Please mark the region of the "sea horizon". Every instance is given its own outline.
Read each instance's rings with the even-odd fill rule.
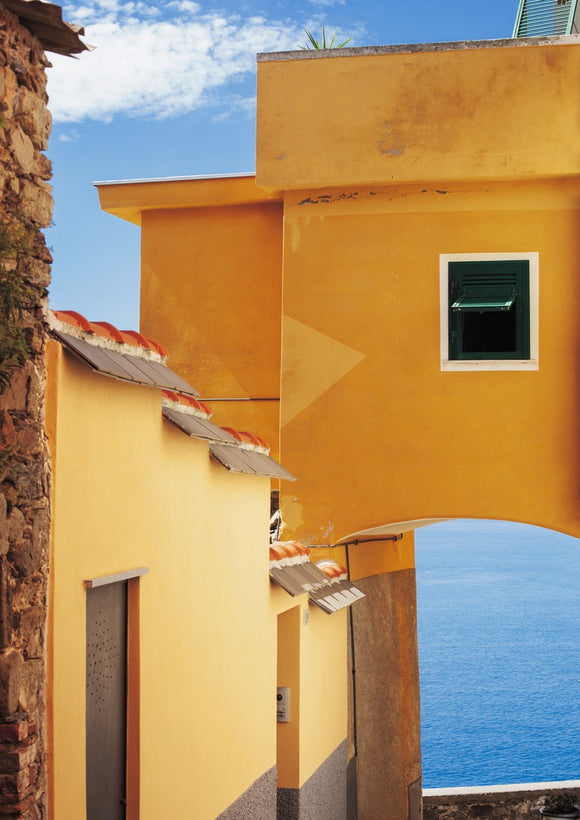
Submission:
[[[416,531],[416,547],[423,781],[424,788],[451,788],[580,780],[579,726],[580,720],[580,606],[574,581],[580,572],[580,540],[545,529],[502,521],[456,520],[423,528]]]

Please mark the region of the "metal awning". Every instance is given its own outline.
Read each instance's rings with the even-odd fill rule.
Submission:
[[[322,585],[325,586],[329,583],[328,577],[305,556],[301,562],[278,567],[271,564],[270,569],[270,576],[291,595],[295,597],[306,592],[311,593]]]
[[[367,596],[348,579],[345,568],[334,561],[323,561],[319,563],[330,565],[330,570],[324,571],[309,559],[310,549],[295,541],[275,543],[270,546],[270,577],[290,594],[294,597],[307,593],[311,602],[330,615]]]
[[[331,581],[323,588],[310,592],[309,596],[312,601],[325,611],[330,614],[352,604],[365,597],[365,594],[348,580],[341,581]]]
[[[52,334],[70,350],[101,374],[125,381],[147,386],[153,386],[158,388],[172,390],[196,397],[200,395],[196,390],[162,362],[144,358],[105,347],[92,344],[84,340],[52,328]]]
[[[231,444],[235,444],[235,438],[208,419],[195,414],[183,412],[163,405],[163,415],[170,421],[190,436],[212,442],[227,442]]]
[[[290,480],[295,480],[294,476],[286,470],[267,454],[256,450],[243,448],[237,444],[221,443],[209,443],[210,451],[214,458],[230,471],[240,473]]]
[[[455,311],[470,312],[499,311],[507,311],[514,305],[517,295],[515,288],[498,292],[497,288],[491,289],[489,294],[475,293],[467,291],[463,292],[460,297],[451,304],[451,309]]]

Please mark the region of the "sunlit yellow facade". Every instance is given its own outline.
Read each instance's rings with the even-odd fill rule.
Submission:
[[[574,37],[259,56],[256,177],[127,183],[100,186],[101,207],[142,227],[141,328],[171,348],[173,365],[219,401],[219,415],[231,414],[244,425],[266,428],[272,445],[298,481],[280,489],[284,533],[350,563],[351,577],[361,579],[368,601],[354,610],[352,637],[375,650],[357,668],[358,747],[349,749],[358,772],[358,812],[363,820],[410,817],[420,785],[419,705],[414,598],[413,529],[433,521],[458,517],[509,519],[580,535],[578,504],[580,387],[578,363],[580,294],[575,282],[580,263],[578,176],[580,172],[580,99],[577,92],[580,47]],[[524,260],[529,270],[526,356],[453,359],[447,328],[453,317],[447,281],[457,261]],[[302,734],[294,738],[301,760],[313,755],[313,741]],[[294,766],[283,783],[298,787],[305,781],[302,767]],[[290,644],[298,622],[289,618],[281,627]],[[305,766],[306,774],[322,763],[326,747]]]
[[[329,616],[309,606],[305,595],[294,598],[268,580],[269,478],[230,473],[210,457],[207,443],[190,437],[161,417],[161,391],[112,379],[95,372],[56,341],[49,342],[49,383],[47,429],[54,467],[49,640],[49,687],[50,810],[52,818],[85,818],[86,586],[87,581],[144,569],[128,582],[127,820],[158,820],[167,817],[213,820],[253,787],[265,816],[275,816],[277,763],[282,775],[293,766],[304,781],[347,737],[346,657],[344,612]],[[292,727],[307,740],[314,727],[316,735],[301,758],[283,748],[277,753],[276,686],[291,686]],[[284,634],[277,620],[294,611],[297,630],[289,662],[294,678],[278,680],[279,640],[287,660]],[[328,693],[324,688],[329,675],[339,684]]]

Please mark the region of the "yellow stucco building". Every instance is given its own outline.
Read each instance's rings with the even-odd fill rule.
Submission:
[[[285,536],[318,548],[315,555],[337,557],[368,597],[350,610],[350,688],[349,801],[362,820],[419,818],[421,788],[413,529],[438,520],[457,517],[509,519],[580,535],[578,433],[580,395],[577,356],[580,339],[577,271],[580,263],[578,181],[580,158],[579,44],[576,35],[518,40],[259,55],[256,175],[100,184],[101,207],[140,226],[142,234],[141,331],[170,347],[172,365],[195,384],[203,384],[219,422],[263,432],[297,482],[280,486],[280,504]],[[328,682],[296,739],[298,764],[280,784],[296,793],[297,806],[281,809],[280,817],[312,817],[298,800],[307,779],[325,772],[341,737],[320,746],[316,740],[320,703],[347,680],[345,673]]]
[[[165,817],[205,819],[276,816],[277,793],[292,804],[294,782],[308,780],[320,760],[331,758],[336,778],[322,793],[331,813],[344,814],[347,717],[345,610],[360,596],[335,567],[314,568],[306,548],[293,543],[269,546],[270,481],[293,478],[268,455],[262,438],[215,425],[193,387],[165,365],[167,350],[138,333],[121,331],[106,323],[94,323],[71,311],[50,313],[51,339],[48,350],[47,431],[53,465],[48,671],[49,809],[51,818],[159,819]],[[286,690],[286,720],[277,723],[277,686]],[[312,591],[308,594],[302,575],[307,564]]]

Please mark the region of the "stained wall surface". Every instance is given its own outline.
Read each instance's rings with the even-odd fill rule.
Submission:
[[[368,579],[370,605],[360,610],[353,629],[369,652],[359,657],[366,687],[359,691],[361,721],[369,715],[358,761],[360,817],[370,819],[388,793],[395,813],[409,810],[408,793],[420,778],[413,540],[412,529],[428,521],[457,517],[505,518],[580,534],[577,506],[579,385],[577,364],[579,291],[575,277],[579,264],[577,177],[580,172],[579,101],[576,88],[580,51],[576,38],[545,38],[537,40],[345,50],[335,53],[264,55],[259,56],[256,194],[238,180],[189,181],[173,193],[146,183],[100,189],[103,208],[143,226],[143,327],[164,342],[181,331],[198,351],[199,376],[225,397],[235,397],[243,367],[259,366],[258,382],[239,391],[251,399],[280,379],[280,460],[299,480],[280,492],[285,535],[347,559],[346,551],[331,546],[352,536],[348,556],[353,578]],[[442,259],[460,253],[484,257],[522,255],[534,260],[538,273],[533,357],[518,368],[448,368],[442,346],[448,308],[442,288]],[[236,312],[227,292],[242,294],[238,272],[255,285],[251,298],[264,327],[246,347],[238,343],[247,329],[244,311]],[[277,420],[255,400],[239,411],[246,422],[264,418],[272,430]],[[297,743],[306,760],[312,746],[301,722]],[[302,784],[315,762],[295,768],[294,781]]]
[[[141,332],[161,342],[170,350],[170,364],[200,389],[203,399],[219,399],[211,404],[215,422],[244,430],[258,430],[277,456],[278,442],[280,378],[280,327],[282,236],[282,207],[277,198],[257,192],[253,177],[243,178],[106,185],[98,190],[104,208],[142,226]]]
[[[578,170],[578,115],[580,104],[574,90],[580,59],[576,36],[334,50],[330,52],[292,52],[258,55],[257,185],[275,190],[319,189],[328,185],[352,185],[502,179],[576,174]]]
[[[573,181],[545,181],[538,183],[471,183],[418,188],[361,188],[356,198],[345,198],[344,191],[335,190],[324,204],[305,202],[304,193],[288,194],[285,206],[284,325],[282,365],[282,407],[281,452],[289,470],[298,472],[298,481],[282,502],[283,516],[297,537],[309,543],[321,543],[388,523],[451,517],[498,518],[521,521],[579,535],[580,525],[576,501],[580,465],[577,459],[579,402],[577,352],[580,340],[575,317],[580,306],[576,274],[580,252],[577,200]],[[539,329],[538,370],[447,372],[441,366],[440,254],[504,253],[537,252],[539,261]]]
[[[349,534],[399,524],[405,530],[418,520],[461,516],[517,520],[578,534],[578,370],[575,358],[580,339],[575,317],[580,296],[576,280],[579,258],[577,180],[580,170],[578,124],[580,104],[573,85],[580,49],[575,37],[532,40],[368,50],[311,59],[288,55],[262,55],[259,66],[257,184],[285,191],[284,224],[281,450],[290,470],[301,468],[298,482],[281,505],[291,532],[309,543],[326,543]],[[442,365],[442,331],[446,309],[441,296],[440,261],[444,254],[532,254],[538,260],[539,308],[537,356],[521,370],[449,372]],[[342,99],[353,103],[347,118],[331,102],[331,89],[340,87]],[[310,105],[314,93],[321,105]]]
[[[138,631],[140,660],[139,733],[128,738],[140,751],[140,818],[168,816],[214,818],[275,764],[276,621],[272,615],[267,567],[269,479],[231,474],[210,460],[206,443],[191,439],[161,417],[160,392],[121,383],[95,374],[52,342],[50,375],[58,390],[52,396],[50,437],[55,467],[51,607],[51,651],[53,807],[55,817],[84,817],[85,783],[85,580],[147,566],[150,572],[139,581]]]
[[[345,613],[331,616],[311,611],[305,594],[295,599],[270,582],[268,572],[269,479],[230,473],[210,459],[207,443],[190,438],[162,418],[160,391],[123,383],[97,374],[53,340],[49,346],[48,434],[54,471],[49,654],[49,735],[51,763],[51,812],[53,817],[80,817],[85,815],[85,724],[86,580],[147,567],[148,573],[129,583],[128,818],[190,817],[211,820],[224,813],[251,810],[256,818],[275,817],[275,768],[285,751],[277,748],[276,697],[278,654],[278,616],[293,607],[298,609],[292,723],[307,741],[289,785],[298,789],[346,739]],[[326,691],[327,680],[337,681],[331,692]]]

